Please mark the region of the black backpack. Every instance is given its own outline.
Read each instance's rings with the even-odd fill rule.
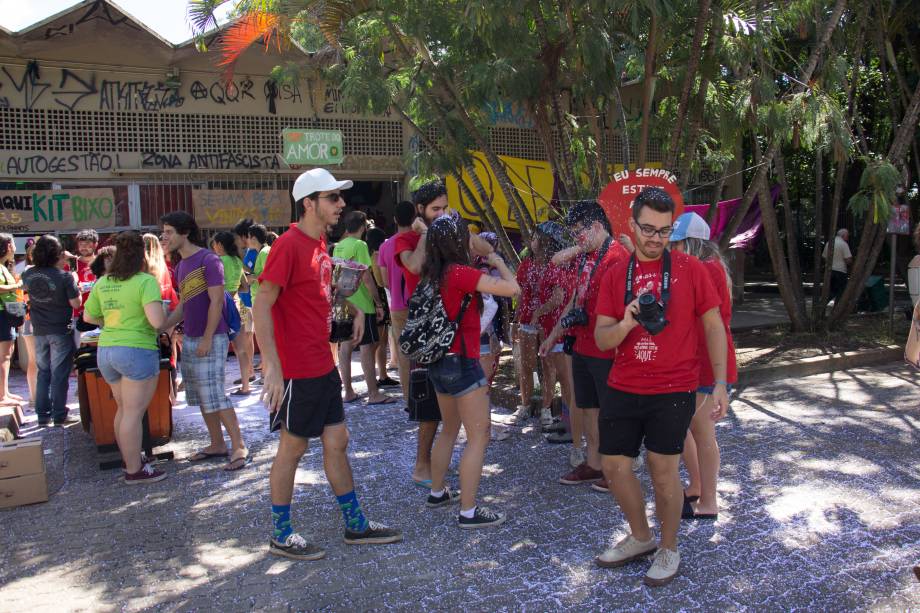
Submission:
[[[431,364],[440,360],[448,353],[453,342],[460,322],[472,298],[471,294],[464,297],[458,314],[454,321],[448,318],[439,290],[427,281],[421,281],[410,298],[408,305],[407,322],[399,338],[399,348],[409,359],[421,364]]]

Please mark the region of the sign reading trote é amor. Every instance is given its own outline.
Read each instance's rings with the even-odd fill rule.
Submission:
[[[288,166],[311,165],[336,165],[343,163],[343,145],[341,132],[333,130],[308,130],[286,129],[282,131],[283,149],[283,159]]]
[[[61,231],[65,232],[91,228],[103,230],[117,226],[116,206],[112,188],[94,188],[89,189],[55,190],[26,190],[0,191],[0,231],[9,232],[30,232],[39,233]]]

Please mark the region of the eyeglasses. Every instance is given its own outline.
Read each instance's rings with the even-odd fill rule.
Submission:
[[[334,194],[324,195],[319,195],[318,198],[325,198],[329,200],[330,202],[335,203],[339,202],[340,199],[341,201],[341,195],[338,193],[332,193]]]
[[[640,224],[638,227],[642,235],[647,238],[651,238],[657,234],[660,238],[664,239],[669,237],[673,230],[672,226],[668,226],[661,228],[656,228],[653,226],[645,224]]]

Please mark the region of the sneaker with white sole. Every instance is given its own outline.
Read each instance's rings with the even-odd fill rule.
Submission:
[[[675,578],[679,571],[680,561],[680,555],[678,551],[663,548],[659,548],[656,552],[651,566],[645,576],[644,581],[645,584],[652,587],[658,587],[663,586],[669,583]]]
[[[283,543],[275,540],[274,538],[270,539],[269,550],[270,554],[298,560],[319,560],[327,555],[324,550],[317,546],[307,542],[302,536],[296,533],[292,533],[287,537]]]
[[[401,532],[374,521],[369,521],[365,530],[361,532],[354,531],[347,528],[345,530],[344,542],[351,545],[374,544],[388,544],[403,541],[403,536]]]
[[[511,422],[518,425],[522,425],[526,423],[529,419],[531,415],[531,410],[529,406],[519,405],[518,406],[512,416]]]
[[[429,493],[426,503],[426,506],[430,508],[436,508],[450,505],[451,504],[459,502],[460,490],[452,490],[446,487],[441,496],[436,497]]]
[[[497,425],[492,425],[491,430],[490,439],[496,441],[502,441],[508,439],[510,436],[510,432],[505,428],[501,426]]]
[[[131,485],[159,482],[166,478],[166,473],[161,470],[153,468],[150,464],[144,464],[138,472],[134,473],[129,473],[125,472],[123,478],[124,482]]]
[[[458,514],[458,524],[461,529],[474,529],[500,525],[505,522],[506,518],[504,514],[494,512],[485,507],[477,506],[474,512],[474,516],[471,518],[464,517],[462,514]]]
[[[630,562],[654,553],[657,548],[656,540],[652,537],[647,541],[640,541],[636,539],[631,535],[627,535],[613,547],[606,550],[601,554],[595,558],[595,563],[602,568],[614,568],[622,566]]]
[[[570,450],[569,459],[570,466],[574,468],[586,462],[586,458],[583,449],[574,447]]]
[[[540,419],[541,426],[545,427],[551,425],[553,422],[553,418],[552,411],[550,407],[541,408]]]

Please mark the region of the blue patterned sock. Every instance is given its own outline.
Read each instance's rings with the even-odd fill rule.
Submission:
[[[278,505],[272,504],[273,539],[280,543],[284,543],[288,536],[294,532],[291,526],[290,515],[291,505]]]
[[[368,527],[368,522],[363,513],[358,502],[355,492],[354,490],[341,496],[337,496],[337,501],[342,511],[346,527],[350,530],[357,532],[362,532]]]

